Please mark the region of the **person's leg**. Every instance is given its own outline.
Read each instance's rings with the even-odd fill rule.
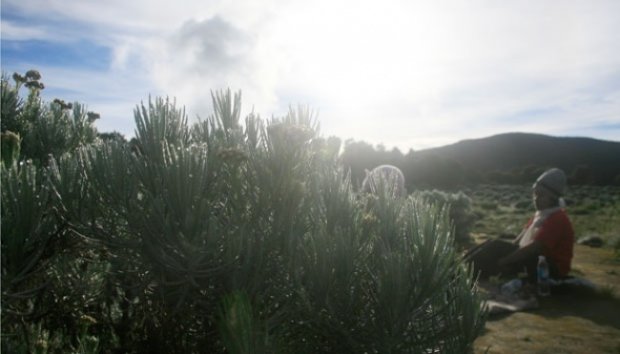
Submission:
[[[511,265],[512,266],[502,268],[502,274],[509,276],[517,276],[521,273],[527,273],[527,277],[529,281],[533,283],[537,282],[537,277],[538,255],[533,255],[528,258],[516,263]],[[556,279],[560,278],[558,269],[553,262],[548,260],[549,274],[550,277]]]
[[[533,255],[529,257],[518,262],[516,262],[508,266],[502,267],[501,270],[502,274],[508,277],[516,277],[523,273],[527,273],[527,278],[529,282],[536,282],[537,273],[538,255]]]
[[[482,248],[484,248],[488,243],[492,241],[493,240],[487,240],[483,242],[467,250],[468,251],[464,254],[463,259],[466,260],[470,259],[476,252]]]
[[[517,250],[518,246],[512,243],[500,240],[489,240],[476,247],[466,253],[464,257],[465,261],[473,264],[475,273],[480,275],[480,277],[486,277],[496,275],[502,271],[497,264],[498,260]]]

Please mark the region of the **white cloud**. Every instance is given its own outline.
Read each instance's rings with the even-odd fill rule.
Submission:
[[[243,90],[245,112],[253,108],[264,116],[284,113],[288,104],[309,104],[318,111],[324,134],[398,146],[404,150],[508,131],[522,130],[553,134],[582,131],[595,134],[590,126],[619,124],[620,80],[620,2],[612,1],[503,1],[355,1],[208,1],[157,2],[144,0],[130,1],[86,2],[75,0],[7,0],[9,8],[23,15],[55,20],[32,27],[22,27],[3,19],[3,38],[6,30],[14,38],[67,36],[67,31],[56,27],[61,21],[85,23],[92,31],[79,34],[110,47],[114,55],[105,79],[112,82],[115,74],[128,86],[109,83],[113,93],[133,98],[153,91],[174,95],[193,112],[204,116],[210,109],[209,90],[229,87]],[[615,133],[609,131],[596,133],[608,138]]]
[[[210,102],[210,91],[230,88],[234,90],[242,89],[245,103],[252,102],[264,109],[272,109],[276,101],[274,83],[270,67],[261,60],[259,38],[237,27],[218,16],[202,21],[191,20],[186,22],[176,31],[161,40],[151,41],[147,46],[147,50],[142,58],[150,67],[150,72],[158,87],[172,93],[188,105],[192,113],[197,113],[204,117],[207,112],[211,111]]]
[[[49,35],[45,30],[46,29],[36,26],[28,26],[28,27],[16,25],[13,21],[3,19],[0,23],[1,27],[2,37],[3,40],[30,40],[32,39],[47,40],[52,38]]]

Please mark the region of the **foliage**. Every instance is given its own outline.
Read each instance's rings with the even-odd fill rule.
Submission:
[[[59,191],[84,189],[86,181],[74,167],[74,179],[60,181],[55,177],[58,171],[50,167],[55,164],[55,156],[63,161],[71,161],[72,155],[61,157],[94,140],[94,129],[81,105],[75,104],[72,119],[66,108],[55,102],[48,106],[41,101],[39,95],[44,86],[40,81],[41,75],[32,69],[23,76],[14,73],[15,86],[10,85],[7,76],[2,76],[2,161],[1,165],[2,189],[2,309],[3,331],[2,350],[8,352],[46,352],[47,342],[70,348],[84,348],[86,342],[80,342],[86,335],[78,324],[88,304],[96,303],[99,289],[93,284],[102,277],[101,270],[91,271],[96,265],[89,262],[88,254],[93,252],[83,247],[71,231],[68,222],[62,215],[64,206],[61,201]],[[20,99],[19,92],[23,86],[28,90],[27,100]],[[67,342],[63,337],[76,338],[78,344]]]
[[[164,352],[297,353],[385,352],[412,353],[435,351],[458,353],[468,352],[484,324],[484,314],[470,273],[457,259],[447,207],[431,204],[418,197],[393,199],[382,189],[377,195],[362,197],[354,193],[350,177],[338,163],[339,141],[317,138],[317,125],[310,111],[303,106],[267,123],[252,113],[240,124],[240,95],[229,92],[213,93],[214,114],[190,126],[185,113],[169,100],[156,99],[136,108],[136,138],[130,145],[117,139],[97,140],[88,138],[88,125],[82,125],[78,135],[49,123],[50,135],[70,141],[44,165],[21,162],[2,164],[2,291],[3,351],[19,352],[76,351]],[[42,112],[38,119],[67,122],[60,102]],[[20,130],[25,143],[38,130]],[[74,107],[73,117],[83,117],[83,111]],[[35,147],[37,151],[52,147],[44,144]]]
[[[437,190],[432,190],[430,191],[418,191],[414,192],[414,196],[423,200],[428,203],[436,204],[448,207],[450,219],[455,229],[455,239],[460,242],[469,241],[469,233],[476,218],[473,211],[471,198],[462,192],[454,193],[445,192]]]
[[[21,137],[19,150],[24,159],[31,159],[37,164],[47,164],[50,155],[56,158],[67,152],[71,152],[81,146],[93,143],[97,135],[96,130],[93,125],[94,121],[100,117],[97,113],[87,112],[85,106],[78,103],[66,103],[58,98],[48,104],[43,103],[40,97],[40,93],[45,87],[41,81],[41,75],[35,70],[30,70],[23,76],[16,73],[13,75],[14,85],[11,84],[9,78],[3,74],[1,82],[1,91],[0,95],[2,108],[1,114],[2,134],[16,134]],[[19,93],[22,87],[29,91],[26,100],[22,100]]]
[[[19,165],[15,162],[9,168],[2,164],[2,235],[8,235],[2,238],[2,268],[3,292],[10,294],[26,294],[36,292],[37,288],[21,287],[20,284],[29,284],[28,280],[45,266],[45,261],[49,256],[48,245],[59,231],[53,216],[49,214],[48,206],[51,198],[50,188],[37,168],[30,163]],[[19,291],[13,291],[12,288],[19,288]]]
[[[465,192],[472,197],[472,207],[477,218],[472,228],[472,233],[483,234],[493,237],[501,236],[512,237],[518,235],[529,218],[533,216],[534,208],[531,197],[531,185],[482,185],[468,188]],[[573,225],[576,239],[586,236],[595,235],[600,237],[613,247],[613,240],[620,231],[620,188],[613,186],[569,186],[565,197],[567,213]]]
[[[21,145],[21,139],[19,135],[14,133],[10,131],[6,131],[1,133],[1,151],[2,153],[1,160],[8,166],[12,165],[14,161],[18,161],[19,160]]]

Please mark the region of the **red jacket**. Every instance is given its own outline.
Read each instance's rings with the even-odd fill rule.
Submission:
[[[573,255],[573,247],[575,240],[572,225],[565,211],[561,209],[548,216],[543,222],[534,237],[534,241],[540,241],[543,246],[543,255],[557,267],[560,276],[566,276],[571,268],[571,262]],[[527,227],[531,224],[532,220],[530,220]]]

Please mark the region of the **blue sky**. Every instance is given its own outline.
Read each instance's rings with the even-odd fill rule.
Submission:
[[[329,0],[301,1],[137,0],[82,1],[78,0],[2,0],[1,48],[2,70],[9,73],[38,69],[43,76],[45,98],[83,102],[103,117],[97,123],[100,131],[118,131],[130,137],[134,133],[133,108],[150,96],[170,96],[186,107],[190,117],[207,116],[211,111],[210,91],[227,88],[243,91],[244,113],[253,110],[265,117],[284,115],[290,105],[307,104],[317,112],[323,135],[334,135],[407,150],[443,145],[462,140],[515,131],[564,136],[583,136],[620,141],[620,1],[421,1],[409,0],[343,1]]]

